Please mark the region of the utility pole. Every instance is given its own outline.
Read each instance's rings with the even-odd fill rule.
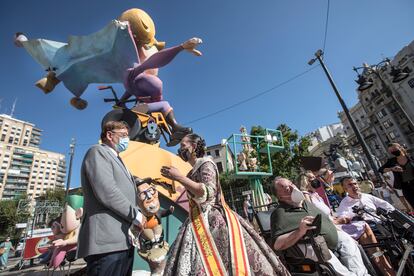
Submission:
[[[353,130],[359,143],[361,146],[366,156],[369,163],[375,174],[378,181],[382,182],[382,177],[379,172],[377,164],[375,163],[370,151],[366,143],[349,112],[349,110],[342,98],[340,93],[335,84],[326,66],[323,61],[323,50],[318,50],[315,54],[316,59],[311,59],[307,64],[312,65],[317,59],[322,67],[335,93]]]
[[[70,186],[70,185],[72,170],[73,157],[74,157],[76,143],[75,138],[72,138],[70,146],[70,157],[68,173],[67,182],[66,188],[65,197],[67,197],[69,192]]]

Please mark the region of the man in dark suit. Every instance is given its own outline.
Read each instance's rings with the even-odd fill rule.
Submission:
[[[89,149],[84,158],[81,170],[81,180],[84,197],[84,216],[79,235],[78,244],[78,257],[83,257],[87,263],[87,275],[131,275],[132,271],[134,251],[127,232],[132,224],[141,229],[145,220],[137,206],[137,192],[134,179],[120,158],[119,153],[126,150],[129,141],[128,128],[123,122],[110,121],[104,125],[101,134],[102,144],[95,145]]]

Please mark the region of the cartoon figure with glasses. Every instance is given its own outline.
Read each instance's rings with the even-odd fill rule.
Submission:
[[[165,266],[166,256],[169,249],[169,245],[164,239],[164,234],[160,218],[168,216],[174,212],[174,206],[172,206],[167,210],[160,210],[160,205],[157,188],[152,183],[152,178],[147,178],[145,179],[136,179],[138,194],[138,205],[146,219],[146,223],[143,225],[144,229],[139,233],[133,233],[137,238],[138,253],[142,258],[148,262],[151,270],[151,275],[162,275]]]

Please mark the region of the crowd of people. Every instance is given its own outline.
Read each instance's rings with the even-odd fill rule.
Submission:
[[[219,180],[218,169],[210,157],[205,157],[205,141],[197,134],[188,134],[181,141],[178,155],[192,166],[192,170],[185,176],[176,167],[162,167],[161,173],[164,177],[180,183],[185,187],[190,207],[189,213],[168,253],[164,275],[291,275],[280,256],[296,256],[329,263],[337,275],[369,275],[365,260],[371,260],[382,275],[396,275],[390,261],[380,248],[372,247],[364,251],[360,245],[377,244],[377,239],[369,223],[377,221],[377,217],[365,214],[362,218],[355,213],[355,206],[373,209],[381,208],[390,211],[394,210],[390,193],[395,193],[398,198],[406,197],[408,202],[403,202],[408,212],[413,200],[414,168],[405,150],[397,144],[390,145],[389,152],[395,156],[386,162],[380,171],[388,182],[378,188],[369,181],[360,181],[349,175],[340,180],[344,195],[336,209],[331,206],[328,196],[333,194],[334,172],[326,168],[315,171],[303,171],[295,181],[277,176],[272,183],[272,196],[279,203],[270,216],[271,242],[264,240],[253,226],[254,208],[250,195],[246,196],[243,206],[244,219],[228,207],[224,199]],[[87,275],[132,275],[134,248],[130,236],[130,228],[141,231],[147,223],[136,201],[139,196],[136,180],[118,155],[129,147],[128,128],[125,123],[112,121],[102,126],[101,143],[90,148],[84,158],[81,171],[81,178],[84,197],[84,211],[78,235],[77,258],[84,258],[87,264]],[[3,253],[0,257],[1,266],[5,266],[11,245],[9,239],[0,246]],[[58,219],[50,222],[57,240],[60,236],[60,227]],[[53,249],[42,256],[42,263],[48,263],[54,253]],[[271,201],[272,197],[266,195],[267,200]]]
[[[276,177],[272,184],[273,192],[279,203],[278,207],[271,214],[271,230],[273,247],[277,251],[283,251],[287,256],[292,255],[301,256],[320,262],[321,256],[315,253],[314,246],[309,239],[308,233],[316,227],[312,224],[319,214],[322,220],[320,234],[326,242],[327,257],[325,261],[331,264],[337,275],[369,275],[363,256],[367,255],[381,275],[397,275],[384,251],[377,247],[368,245],[378,244],[377,238],[370,225],[381,224],[380,218],[375,213],[379,209],[391,212],[395,210],[395,203],[391,197],[393,193],[401,202],[407,212],[412,212],[413,201],[414,167],[412,161],[405,150],[401,145],[394,143],[389,145],[388,151],[392,156],[378,171],[383,174],[386,181],[382,183],[378,181],[377,185],[367,179],[356,179],[352,176],[345,176],[340,179],[340,184],[344,192],[339,205],[334,212],[326,194],[331,193],[334,180],[334,175],[332,171],[325,169],[317,171],[303,171],[294,183],[290,179]],[[366,209],[371,211],[362,214],[357,211]],[[364,250],[357,245],[366,245],[368,249]]]

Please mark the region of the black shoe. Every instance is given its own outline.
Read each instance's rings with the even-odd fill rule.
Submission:
[[[175,146],[181,142],[181,141],[187,134],[192,133],[192,131],[190,127],[190,130],[191,132],[173,132],[171,136],[170,135],[170,140],[167,144],[168,147],[172,147]]]

